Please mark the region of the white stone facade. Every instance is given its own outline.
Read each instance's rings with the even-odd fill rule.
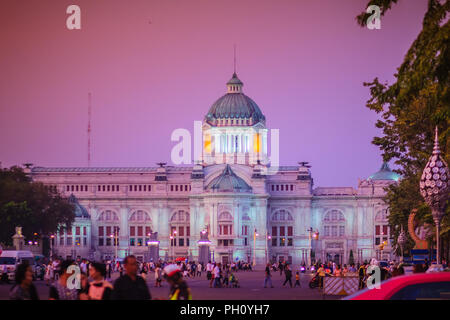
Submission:
[[[90,217],[77,217],[70,236],[67,232],[56,235],[53,251],[63,256],[79,256],[94,259],[107,259],[133,254],[144,260],[149,258],[149,232],[158,232],[159,254],[162,259],[184,256],[197,261],[199,253],[197,242],[203,230],[208,230],[212,260],[223,262],[234,260],[255,261],[258,266],[268,261],[284,259],[295,264],[310,263],[311,259],[324,261],[333,260],[342,264],[348,263],[351,251],[356,262],[376,257],[381,259],[390,257],[392,249],[388,243],[380,255],[379,244],[389,239],[386,205],[383,201],[385,186],[396,181],[397,177],[386,165],[370,179],[359,181],[357,190],[351,187],[314,188],[310,170],[304,165],[279,168],[276,175],[260,175],[268,165],[267,131],[264,117],[256,104],[242,93],[242,84],[235,74],[228,84],[228,93],[213,105],[203,123],[203,139],[205,143],[202,156],[203,164],[190,167],[104,168],[51,168],[35,167],[27,169],[32,179],[54,187],[66,196],[74,195],[81,206],[86,209]],[[114,246],[114,239],[119,242]]]

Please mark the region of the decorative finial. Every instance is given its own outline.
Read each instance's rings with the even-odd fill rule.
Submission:
[[[438,128],[436,125],[435,130],[435,138],[433,151],[433,155],[440,154],[439,142],[438,133]]]
[[[234,44],[234,75],[236,75],[236,44]]]

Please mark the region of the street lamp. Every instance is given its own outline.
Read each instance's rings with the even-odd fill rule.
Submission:
[[[254,234],[254,244],[253,259],[253,267],[255,267],[256,263],[256,237],[260,236],[259,235],[257,232],[257,230],[255,227]]]
[[[267,237],[266,236],[265,247],[266,258],[266,262],[267,264],[269,260],[268,257],[268,242],[272,239],[271,235],[267,235],[267,231],[266,233]]]
[[[401,226],[401,231],[398,237],[397,242],[400,247],[401,253],[401,262],[403,262],[404,256],[403,251],[405,243],[406,245],[407,240],[406,235],[403,229],[403,226]]]
[[[431,209],[433,219],[436,225],[436,260],[437,264],[440,264],[440,248],[439,244],[440,232],[440,224],[445,212],[446,203],[449,193],[449,189],[448,179],[449,171],[448,166],[440,153],[438,138],[438,130],[436,126],[435,131],[435,138],[433,152],[426,165],[421,177],[420,184],[420,192],[425,201]]]
[[[53,242],[55,237],[52,233],[52,235],[50,235],[50,258],[52,258],[53,254]]]

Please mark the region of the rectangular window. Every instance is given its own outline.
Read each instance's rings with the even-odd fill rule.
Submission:
[[[76,229],[76,235],[80,235],[81,232],[80,227],[78,227],[74,228]]]
[[[135,238],[130,238],[130,246],[135,246]]]
[[[102,187],[102,191],[105,192],[106,191],[106,187],[104,184]]]
[[[135,227],[134,226],[130,226],[130,236],[135,236]]]
[[[279,185],[276,185],[276,191],[279,191]]]
[[[78,193],[79,189],[79,186],[77,184],[76,186],[76,190]]]
[[[67,237],[67,246],[71,246],[72,244],[72,238],[71,237]]]
[[[98,191],[101,191],[101,187],[102,186],[98,185]]]
[[[139,246],[143,246],[143,239],[142,238],[138,238],[137,245]]]
[[[172,184],[170,187],[170,191],[174,191],[174,186]]]
[[[137,185],[134,185],[134,191],[137,191]],[[138,243],[138,245],[139,245],[139,244]]]
[[[277,246],[277,238],[272,238],[272,246]]]
[[[112,245],[111,238],[109,237],[107,238],[106,239],[106,246],[111,246]]]
[[[116,191],[121,191],[119,189],[119,185],[116,185]]]
[[[331,232],[332,230],[332,236],[335,237],[337,236],[337,226],[332,226]]]
[[[380,227],[381,226],[377,225],[375,227],[375,235],[380,235]]]
[[[71,228],[67,228],[66,232],[68,236],[69,235],[72,235],[72,226]]]
[[[280,246],[285,246],[285,238],[280,237]]]
[[[190,234],[190,228],[188,225],[186,228],[186,236],[188,236],[189,238]]]
[[[171,230],[171,235],[174,235],[176,230],[176,227],[173,227],[172,225]]]
[[[87,227],[84,226],[83,229],[83,235],[86,236],[87,234]]]
[[[280,236],[285,236],[285,228],[286,227],[282,226],[280,228]]]
[[[293,236],[293,227],[292,226],[288,226],[288,234],[286,235],[290,236]]]
[[[104,236],[104,228],[103,226],[99,226],[98,229],[98,236],[100,237]]]
[[[86,248],[87,244],[87,238],[85,237],[83,237],[83,246],[85,246]]]
[[[131,184],[129,187],[130,192],[131,191],[133,191],[132,186]]]
[[[289,246],[293,246],[293,238],[288,238],[288,242],[287,245]]]
[[[182,247],[184,246],[184,238],[179,238],[179,246]]]
[[[325,226],[324,229],[324,236],[330,236],[330,227],[329,226]]]
[[[244,246],[247,246],[248,244],[248,239],[246,236],[244,239]]]
[[[375,245],[380,245],[380,239],[381,238],[377,237],[375,239]]]
[[[139,185],[139,191],[142,191],[142,185]]]
[[[138,232],[137,236],[138,235],[139,236],[143,236],[143,227],[142,226],[138,226],[137,230]]]
[[[281,191],[284,191],[284,185],[281,185]]]
[[[151,185],[148,186],[148,191],[151,191]]]
[[[189,238],[186,238],[186,245],[188,248],[190,244],[189,243]]]
[[[223,233],[224,235],[228,235],[228,226],[224,225],[226,226],[223,226]]]
[[[175,191],[178,191],[178,185],[175,186]]]
[[[113,185],[111,186],[113,193],[115,190],[115,186]]]
[[[108,226],[106,228],[106,236],[109,237],[112,233],[111,228],[112,227]]]
[[[70,191],[70,188],[67,184],[66,191]]]
[[[150,233],[151,235],[151,228],[148,226],[146,226],[145,229],[145,235],[148,236],[149,236]]]
[[[64,237],[60,237],[60,246],[64,246]]]
[[[99,246],[104,246],[104,238],[99,238]]]
[[[293,191],[293,185],[290,185],[290,191]]]
[[[178,229],[178,236],[183,237],[184,235],[184,227],[182,226],[181,225]]]
[[[344,236],[345,232],[345,226],[339,226],[339,236]]]
[[[272,236],[277,236],[277,227],[272,227]]]
[[[383,235],[388,235],[388,225],[383,225]]]
[[[81,238],[80,237],[76,237],[75,244],[75,245],[80,246],[81,244]]]
[[[110,185],[107,186],[107,191],[110,192],[111,190],[110,189]]]
[[[144,190],[142,191],[146,192],[147,190],[147,186],[145,185],[143,186]]]
[[[272,185],[271,188],[272,191],[274,191],[274,185]]]

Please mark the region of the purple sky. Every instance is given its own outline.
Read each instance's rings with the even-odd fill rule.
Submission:
[[[374,126],[377,116],[364,106],[370,91],[361,84],[378,76],[383,81],[392,81],[393,75],[420,29],[427,0],[401,0],[381,21],[381,30],[371,30],[357,26],[355,18],[365,7],[367,0],[326,1],[288,0],[128,0],[32,0],[28,1],[2,0],[0,6],[0,159],[3,167],[30,162],[40,166],[87,166],[87,95],[92,92],[93,103],[92,126],[93,153],[91,166],[154,166],[157,161],[170,161],[170,150],[176,144],[170,141],[171,132],[177,128],[186,128],[193,132],[193,120],[202,120],[212,103],[226,92],[225,84],[233,73],[233,45],[237,44],[237,72],[244,85],[244,92],[258,104],[266,117],[268,128],[280,128],[280,164],[293,166],[299,161],[310,161],[316,186],[356,186],[358,177],[367,177],[381,167],[380,151],[370,142],[379,131]],[[66,27],[66,7],[74,3],[81,7],[82,29],[70,31]]]

